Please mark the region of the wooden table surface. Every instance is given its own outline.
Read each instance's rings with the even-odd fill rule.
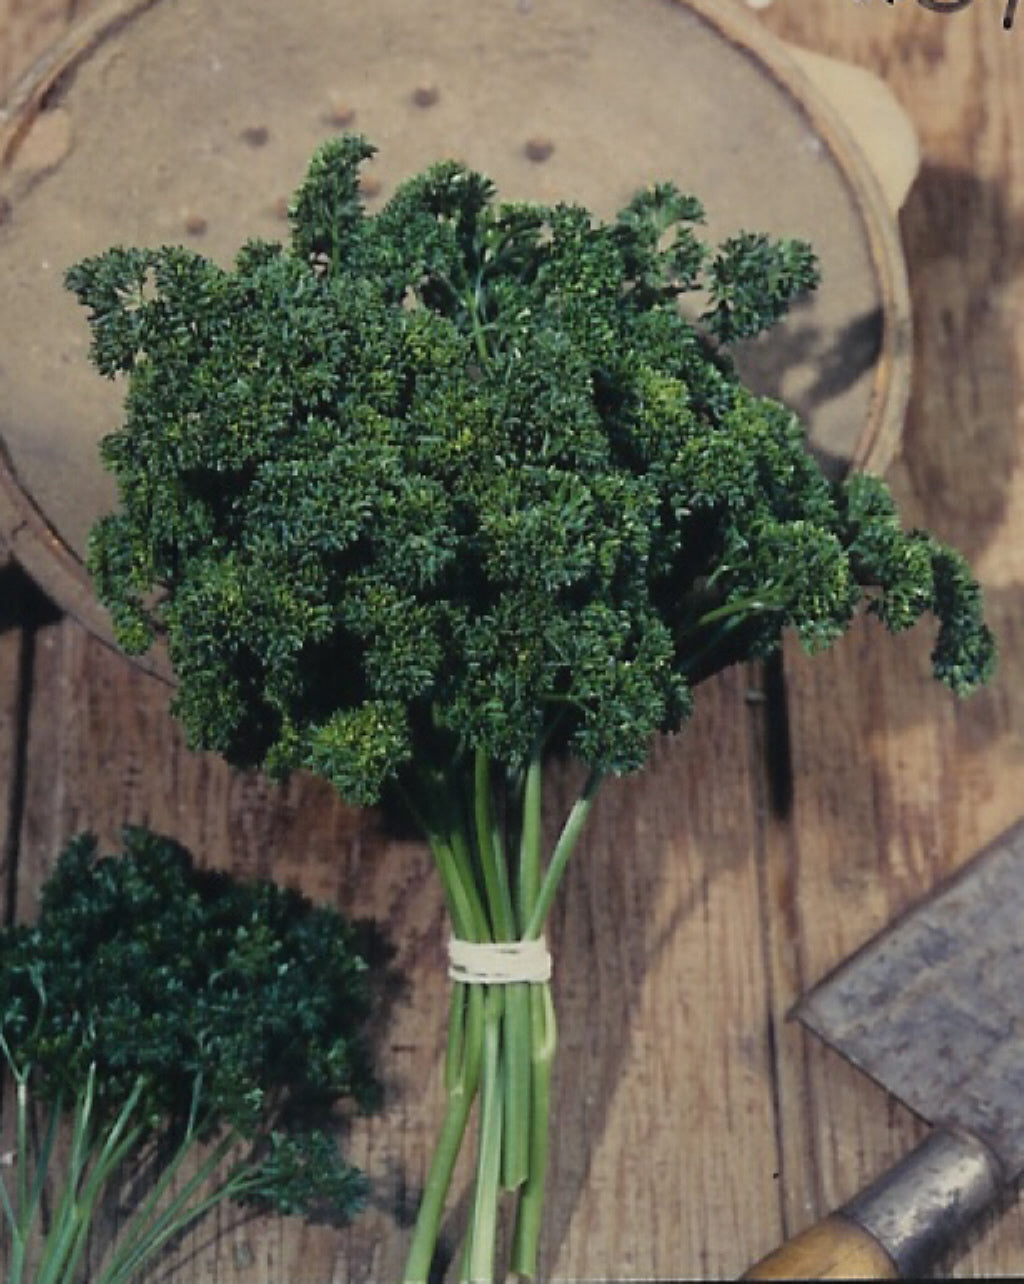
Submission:
[[[924,162],[901,217],[916,327],[914,383],[902,454],[888,474],[906,516],[964,549],[982,580],[1003,660],[995,683],[961,704],[929,679],[927,630],[896,640],[864,621],[831,653],[810,662],[791,647],[765,696],[763,677],[738,669],[703,689],[693,723],[681,737],[659,743],[645,773],[607,786],[552,923],[561,1034],[548,1221],[543,1253],[547,1278],[576,1280],[733,1277],[780,1238],[812,1222],[908,1149],[923,1129],[898,1103],[785,1018],[792,1003],[808,986],[1019,816],[1024,787],[1024,490],[1020,352],[1024,351],[1024,16],[1004,31],[1003,0],[983,0],[941,15],[909,0],[775,0],[757,17],[795,43],[857,63],[884,77],[917,126]],[[284,1221],[239,1223],[234,1213],[206,1221],[157,1276],[174,1284],[311,1284],[395,1280],[438,1114],[445,993],[442,907],[422,848],[385,842],[375,815],[348,810],[319,782],[298,777],[281,788],[186,751],[160,685],[93,640],[11,567],[0,577],[0,891],[7,919],[31,915],[37,889],[67,836],[91,828],[109,847],[126,821],[174,834],[205,863],[292,884],[351,913],[385,922],[409,981],[385,1037],[386,1110],[354,1128],[349,1150],[375,1182],[374,1207],[344,1235]],[[0,93],[84,5],[44,0],[0,0]],[[1012,1196],[947,1263],[942,1273],[978,1277],[1024,1273],[1024,1209]],[[573,781],[551,777],[552,822]],[[784,709],[789,739],[776,733]]]

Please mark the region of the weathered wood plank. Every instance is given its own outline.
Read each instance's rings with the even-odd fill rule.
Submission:
[[[761,1228],[775,1223],[777,1196],[771,1185],[750,1182],[751,1169],[772,1171],[775,1156],[767,1036],[763,1020],[764,982],[754,847],[756,824],[749,748],[746,674],[740,669],[703,689],[694,721],[683,735],[660,744],[643,774],[611,784],[584,851],[567,878],[557,920],[562,1036],[550,1235],[568,1231],[551,1267],[559,1279],[643,1279],[733,1275],[754,1251]]]
[[[1019,815],[1024,766],[1020,734],[1020,567],[1021,317],[1014,300],[1021,286],[1020,209],[1024,191],[1020,122],[1024,91],[1019,71],[1024,31],[1003,31],[995,4],[941,16],[915,5],[806,5],[780,0],[762,18],[784,37],[865,66],[884,77],[916,122],[924,163],[901,218],[915,312],[915,379],[903,453],[889,476],[908,520],[927,526],[966,551],[986,587],[989,613],[1002,647],[1001,671],[993,688],[958,706],[926,683],[927,639],[890,640],[866,625],[829,656],[809,662],[794,653],[787,656],[796,790],[792,821],[768,830],[769,866],[775,873],[765,904],[769,935],[778,942],[773,1003],[775,1022],[804,989]],[[913,1144],[922,1127],[909,1114],[814,1039],[780,1025],[777,1040],[787,1230],[795,1231],[850,1194]],[[958,1277],[1016,1274],[1024,1260],[1024,1217],[1019,1206],[986,1224],[943,1268]]]
[[[567,883],[553,932],[562,1036],[557,1078],[550,1215],[544,1252],[551,1272],[561,1278],[674,1278],[686,1262],[702,1274],[733,1275],[777,1219],[773,1184],[752,1185],[749,1173],[772,1171],[775,1151],[763,993],[753,809],[744,672],[709,685],[688,734],[659,746],[648,772],[609,785]],[[380,1207],[342,1236],[265,1220],[240,1228],[232,1211],[205,1224],[180,1248],[173,1278],[225,1284],[257,1280],[372,1280],[398,1277],[405,1233],[395,1216],[412,1212],[439,1114],[442,1029],[446,1007],[441,906],[422,848],[388,842],[370,814],[350,812],[317,781],[297,777],[283,787],[232,772],[214,757],[190,754],[166,708],[167,690],[64,620],[41,639],[29,736],[29,789],[23,834],[24,875],[18,887],[24,914],[64,837],[86,827],[112,845],[122,822],[144,823],[180,838],[204,863],[291,883],[355,916],[372,915],[385,924],[409,986],[387,1028],[383,1057],[389,1094],[383,1116],[354,1126],[351,1152],[375,1180]],[[549,781],[549,830],[556,826],[580,781],[568,770]]]
[[[993,690],[959,707],[926,680],[926,639],[891,640],[864,624],[829,657],[786,656],[795,797],[789,817],[772,816],[760,760],[760,713],[745,708],[746,674],[731,674],[705,692],[695,723],[678,741],[660,745],[648,772],[610,787],[568,881],[554,927],[562,1039],[546,1260],[555,1278],[731,1277],[787,1230],[806,1224],[908,1147],[920,1126],[839,1059],[782,1019],[797,994],[1018,814],[1024,778],[1021,640],[1024,514],[1019,463],[1021,314],[1022,86],[1019,68],[1024,31],[1003,32],[994,3],[943,17],[913,5],[776,2],[762,17],[781,34],[882,73],[917,123],[926,161],[903,218],[917,322],[917,376],[904,457],[890,476],[909,515],[965,548],[985,581],[1004,659]],[[26,914],[61,842],[77,828],[92,827],[109,847],[123,821],[144,822],[178,837],[208,863],[282,879],[346,910],[388,922],[410,981],[387,1029],[388,1098],[383,1116],[354,1127],[350,1152],[379,1183],[380,1204],[343,1236],[265,1220],[236,1228],[231,1213],[200,1229],[172,1260],[167,1279],[198,1284],[265,1284],[398,1279],[403,1234],[394,1212],[412,1213],[437,1119],[444,993],[442,909],[421,847],[387,843],[374,816],[351,813],[324,786],[303,778],[275,787],[188,752],[165,708],[166,693],[65,621],[42,626],[36,638],[17,910]],[[1024,1213],[1012,1207],[948,1266],[958,1276],[1018,1275],[1024,1258]],[[65,6],[6,3],[0,23],[33,23],[40,50]],[[0,740],[8,719],[21,636],[0,631]],[[572,783],[567,775],[550,781],[550,826]],[[0,49],[28,49],[22,34]]]

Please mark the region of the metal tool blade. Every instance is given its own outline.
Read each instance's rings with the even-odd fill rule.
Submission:
[[[992,1148],[1004,1166],[1007,1181],[1024,1172],[1024,825],[1022,821],[998,838],[927,899],[873,939],[806,995],[794,1011],[798,1019],[931,1124],[966,1128]]]

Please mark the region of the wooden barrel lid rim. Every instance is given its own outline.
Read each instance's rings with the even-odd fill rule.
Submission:
[[[868,413],[851,455],[851,468],[882,474],[890,465],[898,445],[910,389],[911,324],[909,291],[897,227],[876,175],[836,109],[825,99],[777,38],[759,26],[739,0],[675,0],[760,66],[794,102],[831,153],[863,227],[882,302],[883,326]],[[20,481],[10,453],[0,439],[0,540],[33,578],[92,633],[111,645],[109,618],[95,596],[85,566],[61,538]],[[158,4],[161,0],[109,0],[71,29],[15,87],[0,117],[0,169],[7,166],[53,90],[88,55],[122,27]],[[173,681],[169,665],[158,649],[155,655],[133,658],[140,666],[166,681]]]

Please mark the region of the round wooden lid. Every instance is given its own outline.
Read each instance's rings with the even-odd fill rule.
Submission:
[[[92,13],[17,92],[0,131],[0,536],[55,600],[108,642],[112,635],[82,565],[89,527],[115,501],[113,484],[100,465],[96,444],[120,421],[123,387],[100,380],[88,361],[86,317],[61,282],[68,265],[111,246],[186,243],[226,264],[247,237],[285,238],[284,206],[317,143],[334,130],[357,128],[381,149],[366,171],[368,208],[384,200],[400,180],[438,158],[455,157],[494,178],[502,198],[571,199],[609,216],[642,185],[667,178],[704,201],[711,238],[745,229],[806,237],[820,254],[823,284],[783,325],[739,354],[749,381],[798,409],[827,468],[885,470],[895,448],[906,403],[910,344],[906,280],[893,220],[865,161],[836,114],[743,6],[724,0],[465,0],[455,22],[450,0],[246,0],[117,0]]]

